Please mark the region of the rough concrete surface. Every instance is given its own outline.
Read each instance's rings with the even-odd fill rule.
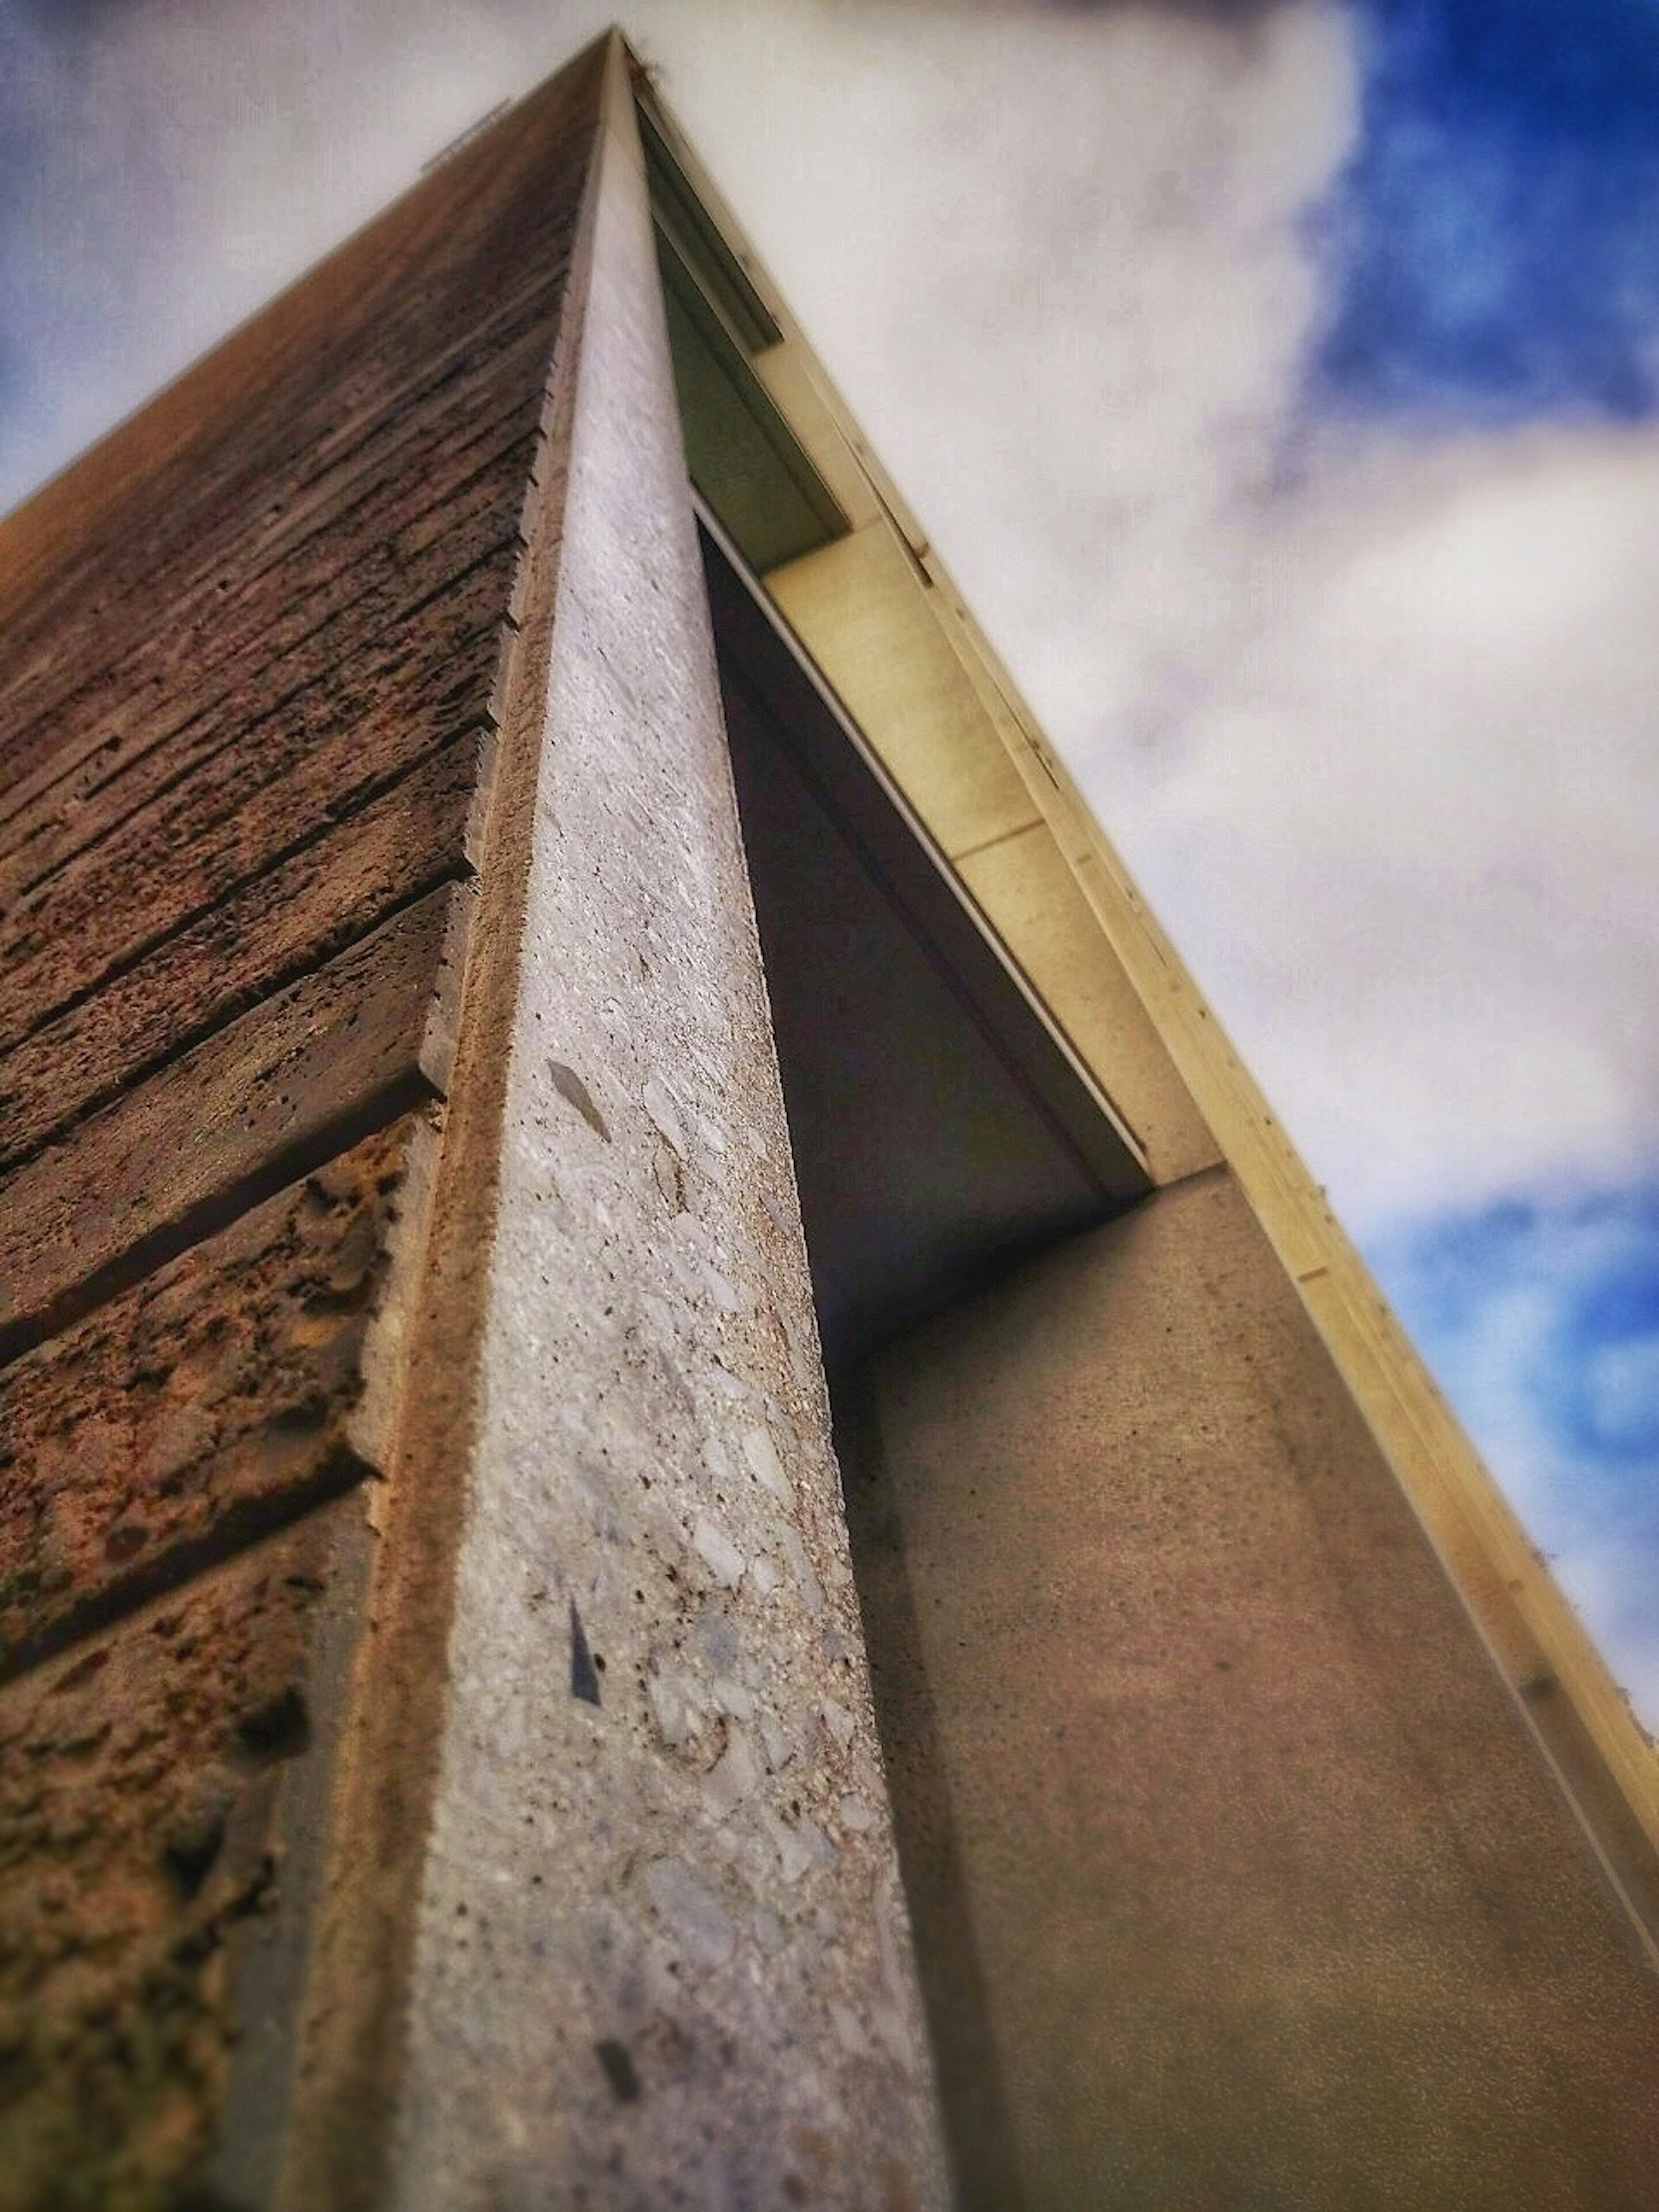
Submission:
[[[562,270],[556,251],[527,295],[453,333],[428,332],[431,346],[400,363],[402,376],[374,419],[355,424],[360,441],[331,439],[327,455],[306,441],[316,434],[303,415],[293,423],[294,447],[270,456],[268,479],[246,507],[221,501],[212,478],[195,477],[179,492],[199,526],[170,558],[161,548],[148,575],[148,595],[165,600],[173,619],[160,633],[140,628],[141,586],[100,603],[105,617],[65,695],[34,707],[56,718],[56,741],[29,777],[0,803],[0,847],[8,866],[43,841],[79,841],[73,811],[180,730],[222,710],[250,665],[292,652],[310,635],[364,603],[367,586],[384,603],[398,567],[443,532],[444,509],[465,495],[477,505],[497,458],[536,424],[535,392],[546,362]],[[79,631],[86,612],[78,604],[61,615]],[[270,394],[273,422],[281,421],[282,395]]]
[[[171,935],[0,1060],[0,1171],[13,1167],[149,1073],[337,953],[439,883],[468,871],[468,829],[486,738],[470,730],[417,763],[414,770],[356,812],[325,820],[290,854],[206,912],[196,924]]]
[[[454,158],[0,527],[0,2134],[2,2212],[212,2212],[270,2205],[291,2143],[304,2015],[337,1811],[339,1734],[386,1686],[362,1655],[371,1493],[332,1494],[386,1462],[398,1412],[453,1016],[481,779],[488,778],[522,515],[591,137],[591,65],[566,106],[544,101]]]
[[[403,1171],[407,1126],[399,1123],[326,1164],[207,1243],[196,1246],[64,1334],[0,1373],[0,1678],[132,1601],[133,1593],[163,1586],[349,1484],[365,1470],[350,1422],[362,1390],[363,1348],[387,1257],[387,1235]]]
[[[231,730],[203,772],[167,788],[157,808],[123,817],[106,837],[50,878],[0,929],[0,944],[10,965],[0,1035],[10,1043],[91,991],[173,930],[189,924],[241,884],[283,855],[297,833],[327,822],[331,809],[347,812],[444,738],[485,720],[513,563],[510,547],[471,572],[406,630],[344,675],[320,664],[276,723]]]
[[[449,1644],[449,1690],[415,1959],[394,2188],[399,2212],[813,2205],[915,2212],[944,2201],[932,2097],[871,1714],[779,1092],[745,888],[631,122],[607,143],[578,390],[489,1273],[478,1416]]]
[[[256,1198],[441,1087],[447,1070],[447,1033],[434,1003],[453,958],[450,933],[464,916],[465,890],[441,888],[120,1098],[0,1184],[0,1356],[12,1356],[145,1273],[183,1244],[214,1230]]]
[[[362,1508],[349,1498],[0,1692],[0,2212],[172,2212],[224,2203],[196,2189],[210,2152],[229,2043],[240,2026],[233,1998],[240,1948],[263,1942],[283,1901],[290,1862],[279,1850],[283,1791],[312,1743],[310,1644],[347,1565]]]
[[[428,454],[413,486],[398,475],[343,517],[319,520],[313,538],[270,563],[270,576],[243,583],[243,563],[270,557],[261,544],[222,550],[206,592],[210,617],[190,624],[184,609],[170,609],[196,645],[195,657],[162,660],[161,644],[149,638],[88,694],[83,731],[71,726],[38,774],[9,795],[0,832],[0,896],[9,900],[43,879],[162,791],[179,771],[197,769],[242,726],[267,720],[296,695],[343,641],[371,660],[380,639],[420,603],[442,563],[454,573],[511,531],[511,457],[535,422],[521,390],[507,420],[481,430],[456,426],[444,451]],[[161,633],[176,656],[180,647],[171,623]],[[404,653],[419,648],[404,629]]]
[[[289,767],[292,746],[318,705],[311,689],[321,678],[339,685],[339,719],[361,722],[401,673],[416,703],[429,693],[444,657],[440,636],[428,634],[427,601],[512,535],[525,442],[535,419],[520,392],[514,420],[484,440],[482,450],[432,455],[413,486],[398,479],[364,518],[349,518],[366,536],[356,558],[325,529],[272,571],[284,590],[246,591],[252,605],[239,623],[218,592],[200,651],[213,665],[122,668],[123,686],[137,679],[140,702],[124,714],[108,700],[109,735],[77,760],[71,750],[54,757],[61,771],[1,827],[0,899],[24,899],[131,817],[159,807],[158,823],[208,816],[217,791],[212,765],[240,736],[260,729],[257,756],[245,745],[241,766],[250,788]],[[341,551],[348,556],[340,574],[313,573]]]
[[[1008,2170],[988,2190],[968,2160],[964,2203],[1006,2212],[1114,2205],[1194,2212],[1389,2206],[1414,2212],[1646,2212],[1659,2167],[1659,1988],[1391,1475],[1232,1179],[1212,1175],[1171,1188],[885,1352],[870,1371],[854,1492],[860,1578],[908,1882],[918,1903],[931,2007],[958,2144],[1000,2108]]]
[[[442,404],[441,386],[479,335],[538,301],[551,343],[573,204],[568,173],[579,174],[586,151],[578,118],[550,137],[545,112],[517,118],[510,129],[445,165],[44,490],[6,525],[0,552],[0,607],[8,640],[8,678],[0,696],[0,734],[20,782],[8,799],[21,804],[92,744],[121,742],[106,717],[123,691],[130,708],[182,705],[195,695],[198,647],[212,661],[216,622],[190,595],[213,560],[221,563],[211,585],[235,585],[272,535],[281,541],[288,501],[306,507],[331,480],[349,483],[382,446],[386,423]],[[323,546],[323,562],[282,563],[271,579],[283,606],[295,583],[332,572]],[[157,635],[153,616],[179,595],[179,631]],[[532,398],[540,380],[532,371],[521,388]],[[176,665],[145,656],[183,653]]]

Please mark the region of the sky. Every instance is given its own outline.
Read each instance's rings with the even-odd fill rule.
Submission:
[[[1659,1719],[1659,0],[1188,0],[1169,6],[999,0],[0,0],[0,508],[9,507],[412,179],[422,161],[499,100],[525,89],[619,10],[811,337],[1650,1726]]]

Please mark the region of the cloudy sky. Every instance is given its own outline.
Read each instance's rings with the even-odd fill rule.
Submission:
[[[8,507],[382,202],[459,128],[535,80],[620,9],[830,366],[1650,1723],[1659,1724],[1659,0],[1268,0],[1260,5],[769,0],[0,0],[0,507]]]

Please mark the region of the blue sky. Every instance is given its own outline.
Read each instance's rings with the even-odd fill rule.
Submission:
[[[1353,161],[1316,222],[1333,290],[1330,318],[1310,368],[1314,404],[1414,413],[1431,422],[1459,417],[1510,422],[1547,414],[1595,412],[1629,420],[1651,414],[1659,381],[1659,15],[1650,0],[1363,0],[1355,21],[1363,76],[1361,136]]]
[[[1658,1643],[1653,1594],[1659,1562],[1659,1172],[1648,1182],[1570,1195],[1529,1194],[1399,1226],[1374,1238],[1370,1257],[1402,1317],[1429,1351],[1443,1387],[1521,1508],[1539,1547],[1644,1683]]]
[[[625,11],[806,326],[1492,1462],[1649,1717],[1659,1722],[1659,1325],[1653,1192],[1659,1181],[1659,0],[1316,0],[1172,9],[868,0],[638,0]],[[0,505],[10,504],[393,193],[456,131],[548,70],[615,11],[613,0],[0,0]]]
[[[1360,130],[1349,161],[1308,221],[1326,295],[1303,391],[1308,415],[1430,439],[1459,428],[1647,422],[1659,404],[1659,9],[1650,0],[1579,0],[1568,10],[1535,0],[1367,0],[1357,16]],[[1650,1720],[1659,1654],[1659,1149],[1644,1175],[1585,1189],[1571,1168],[1480,1205],[1377,1224],[1367,1239],[1371,1262],[1468,1426],[1524,1510],[1535,1539],[1639,1680]]]

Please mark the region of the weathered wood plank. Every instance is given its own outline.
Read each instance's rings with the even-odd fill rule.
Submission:
[[[69,1324],[314,1164],[438,1091],[447,1079],[447,1008],[441,1001],[452,927],[459,928],[465,890],[452,885],[436,891],[122,1097],[0,1183],[0,1361],[11,1358]]]
[[[380,924],[392,910],[467,867],[467,827],[479,776],[481,732],[469,732],[444,745],[360,811],[348,815],[138,960],[0,1060],[0,1174],[16,1166],[119,1091]]]
[[[186,1253],[60,1337],[0,1373],[0,1679],[7,1676],[355,1480],[365,1468],[350,1418],[362,1390],[362,1353],[387,1257],[386,1240],[404,1163],[409,1123],[378,1133]]]

